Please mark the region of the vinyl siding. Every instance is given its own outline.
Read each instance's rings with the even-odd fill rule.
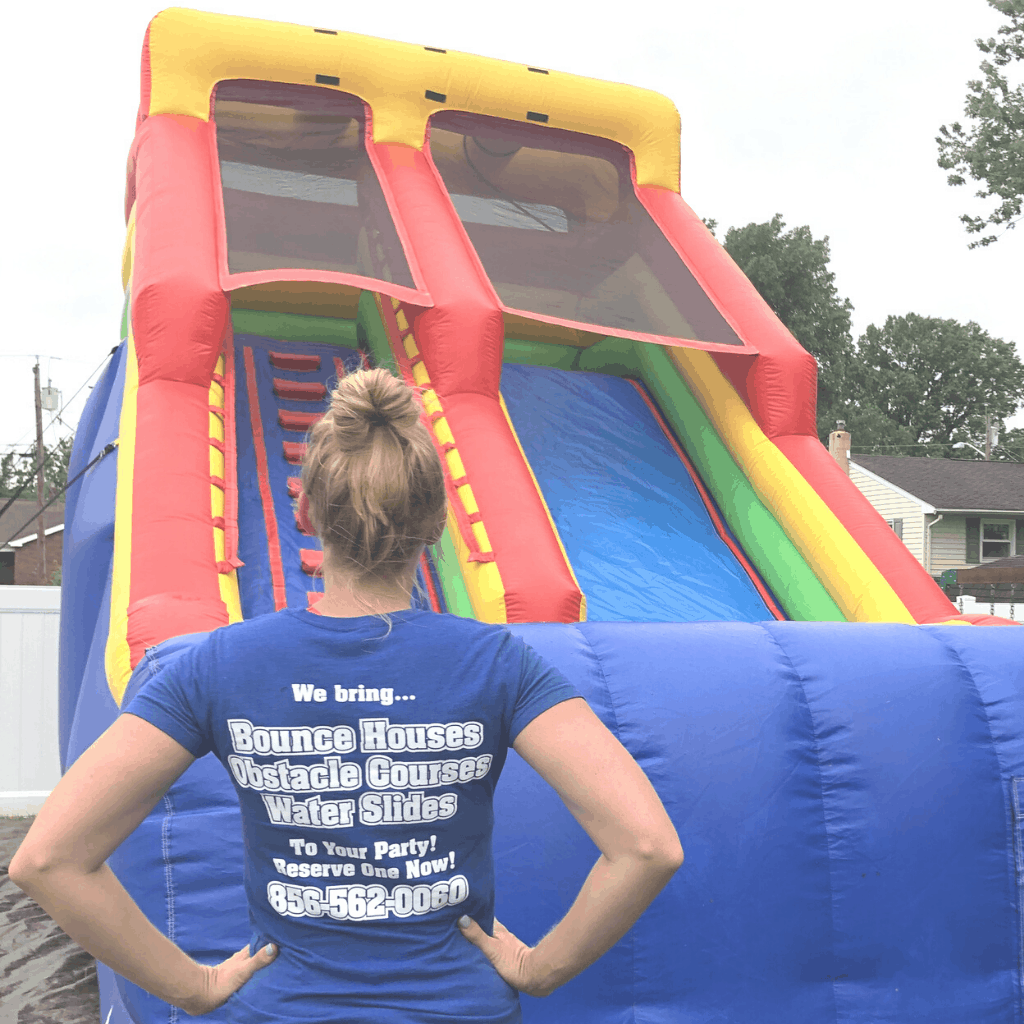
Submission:
[[[920,504],[903,496],[883,483],[875,480],[851,466],[850,477],[852,481],[885,520],[903,519],[903,543],[920,563],[924,564],[924,534],[925,516]]]
[[[936,576],[948,569],[958,569],[967,567],[966,558],[966,516],[946,513],[931,529],[932,539],[931,575]]]

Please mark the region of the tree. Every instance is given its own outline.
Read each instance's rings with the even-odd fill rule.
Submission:
[[[21,493],[22,498],[34,498],[36,494],[36,454],[34,448],[30,451],[20,452],[12,451],[0,457],[0,498],[9,498],[19,491],[23,484],[28,484]],[[44,469],[44,481],[48,498],[64,487],[67,480],[67,471],[74,438],[70,435],[59,440],[55,445],[48,447],[44,445],[44,452],[49,456]]]
[[[815,240],[808,226],[798,227],[784,233],[785,224],[781,214],[776,214],[770,222],[729,229],[723,245],[768,304],[796,338],[815,358],[818,364],[817,429],[823,440],[834,427],[835,418],[842,418],[846,400],[846,375],[853,351],[851,332],[851,304],[848,298],[840,298],[834,283],[835,275],[829,268],[830,252],[828,236]]]
[[[999,443],[992,457],[1007,461],[1024,462],[1024,427],[1017,427],[1001,433]]]
[[[911,313],[901,317],[889,316],[882,327],[869,326],[859,342],[857,359],[851,366],[852,393],[869,397],[850,412],[851,431],[857,431],[857,415],[865,416],[867,430],[853,438],[856,448],[887,443],[871,435],[870,421],[875,409],[891,426],[876,422],[874,431],[906,437],[906,443],[924,446],[894,453],[973,458],[973,451],[951,448],[958,441],[977,442],[985,437],[985,415],[990,414],[997,426],[1024,402],[1024,366],[1011,343],[992,337],[975,323],[925,317]]]
[[[965,128],[958,122],[942,127],[936,139],[939,146],[939,166],[953,172],[946,179],[951,186],[964,185],[968,177],[984,185],[975,195],[983,199],[997,199],[996,205],[986,218],[964,214],[961,219],[970,234],[981,234],[988,226],[1012,228],[1020,218],[1024,201],[1024,87],[1011,88],[1002,69],[1014,61],[1024,61],[1024,0],[988,0],[989,4],[1008,19],[1008,24],[1000,26],[997,33],[1000,38],[978,39],[975,45],[991,59],[982,60],[980,68],[985,80],[971,80],[964,111],[971,123]],[[998,235],[990,234],[970,243],[970,248],[989,245],[997,240]]]

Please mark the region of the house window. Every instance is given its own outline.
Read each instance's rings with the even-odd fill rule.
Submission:
[[[981,527],[981,561],[1010,557],[1014,554],[1014,522],[1009,520],[982,520]]]
[[[887,519],[886,524],[893,530],[897,537],[901,540],[903,539],[903,525],[904,521],[901,517],[894,519]]]

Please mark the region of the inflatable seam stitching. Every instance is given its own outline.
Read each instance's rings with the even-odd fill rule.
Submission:
[[[822,767],[822,743],[808,695],[806,682],[789,653],[782,644],[772,628],[762,623],[760,627],[791,672],[798,689],[801,704],[806,711],[811,734],[814,756],[814,769],[820,795],[821,818],[825,841],[824,845],[828,876],[829,906],[830,947],[834,952],[836,933],[835,910],[836,893],[833,884],[833,837],[827,808],[825,779]],[[837,979],[831,981],[831,990],[835,1015],[838,1020],[838,1000],[836,996]]]

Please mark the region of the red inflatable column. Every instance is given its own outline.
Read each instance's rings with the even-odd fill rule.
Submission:
[[[133,482],[128,640],[134,666],[147,647],[176,635],[226,625],[229,616],[219,594],[211,515],[209,444],[209,390],[211,375],[229,323],[229,303],[218,283],[211,123],[184,116],[161,115],[145,118],[138,134],[136,165],[136,234],[131,313],[139,377]]]
[[[424,154],[402,146],[375,146],[375,159],[393,196],[435,307],[417,312],[412,319],[413,332],[432,383],[439,396],[492,545],[505,592],[507,622],[550,621],[574,622],[580,620],[582,595],[570,571],[526,463],[498,402],[504,335],[503,315],[498,300],[436,173]]]

